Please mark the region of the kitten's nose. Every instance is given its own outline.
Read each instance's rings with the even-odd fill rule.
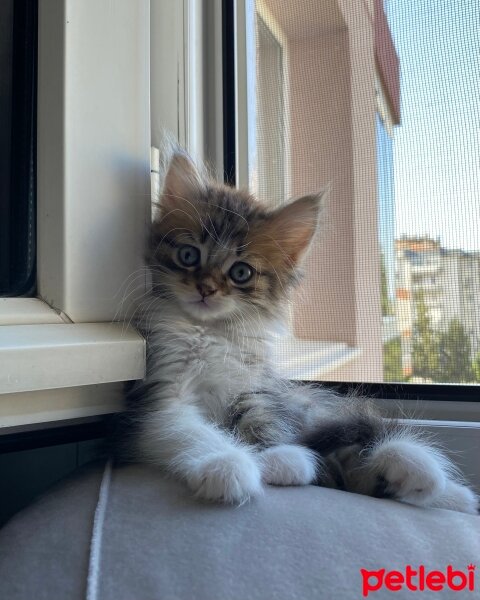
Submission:
[[[204,282],[200,283],[196,283],[196,287],[198,291],[202,297],[203,298],[213,295],[217,290],[215,287]]]

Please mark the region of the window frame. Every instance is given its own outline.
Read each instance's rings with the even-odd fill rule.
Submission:
[[[112,324],[128,315],[129,279],[142,268],[144,240],[150,217],[150,124],[149,111],[150,23],[150,2],[133,3],[121,0],[112,6],[93,0],[43,0],[39,4],[38,27],[37,182],[37,298],[0,298],[0,345],[5,356],[15,357],[17,385],[12,392],[12,373],[0,364],[0,434],[7,434],[17,423],[27,427],[30,413],[32,424],[40,413],[44,422],[85,416],[102,413],[101,402],[93,409],[89,408],[93,385],[101,383],[81,356],[96,352],[99,372],[111,373],[98,388],[107,390],[110,382],[141,378],[145,368],[145,342],[127,323]],[[30,365],[46,365],[52,352],[57,356],[63,389],[59,392],[50,374],[47,379],[35,377]],[[105,394],[104,413],[121,406],[121,386],[116,386],[116,401]],[[115,339],[128,341],[120,359],[108,351]],[[30,412],[15,420],[19,403],[31,404]],[[137,296],[146,291],[146,278],[141,274]],[[42,410],[47,388],[55,401]],[[69,346],[79,350],[64,359],[62,350]],[[88,34],[88,47],[83,43]],[[129,119],[119,120],[128,113]]]

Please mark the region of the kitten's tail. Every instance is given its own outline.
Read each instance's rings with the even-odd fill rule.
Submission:
[[[401,426],[396,419],[384,418],[370,402],[359,398],[352,402],[348,402],[338,416],[330,420],[322,420],[317,423],[314,429],[308,432],[302,441],[302,444],[324,456],[344,447],[359,445],[364,448],[370,447],[383,438],[388,437],[401,430]]]

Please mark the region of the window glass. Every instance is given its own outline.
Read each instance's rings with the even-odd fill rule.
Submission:
[[[257,78],[258,82],[256,98],[257,125],[256,138],[257,143],[256,152],[256,166],[252,183],[260,199],[278,203],[284,199],[286,174],[285,163],[285,120],[286,114],[284,100],[284,60],[282,44],[268,27],[262,18],[257,12],[256,17],[257,62]]]
[[[404,375],[409,382],[480,383],[480,237],[478,231],[480,223],[479,167],[480,163],[480,80],[478,23],[480,18],[480,5],[475,2],[438,3],[433,1],[413,3],[403,0],[399,2],[385,2],[385,11],[400,60],[402,76],[402,119],[394,135],[394,155],[396,222],[397,315],[403,350],[402,355]]]
[[[256,59],[248,58],[249,82],[254,80],[255,90],[250,90],[249,115],[249,179],[252,190],[273,206],[291,198],[330,187],[330,194],[322,218],[322,227],[306,265],[306,278],[293,304],[288,333],[280,337],[276,349],[278,362],[290,377],[343,381],[433,383],[480,383],[480,191],[479,187],[480,75],[479,3],[466,2],[450,3],[375,0],[359,3],[256,0],[251,6],[255,13],[255,30],[246,34],[255,37]]]
[[[0,4],[0,229],[0,296],[28,295],[33,293],[35,282],[35,162],[36,148],[35,127],[36,105],[37,5],[35,0],[3,0]]]

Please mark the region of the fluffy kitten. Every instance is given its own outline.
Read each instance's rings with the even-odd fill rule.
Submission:
[[[140,326],[147,339],[147,374],[143,381],[135,383],[128,395],[128,452],[131,458],[160,465],[186,483],[199,498],[239,504],[262,492],[262,484],[301,485],[315,483],[370,495],[386,496],[417,505],[448,508],[475,513],[479,502],[473,492],[455,479],[455,469],[438,450],[396,422],[382,419],[367,402],[361,399],[344,399],[323,388],[282,380],[268,362],[268,332],[287,304],[288,291],[298,282],[301,264],[316,231],[321,198],[315,195],[304,197],[276,210],[267,209],[245,192],[214,183],[201,174],[186,155],[177,151],[173,156],[166,174],[158,214],[152,227],[147,260],[153,285]]]

